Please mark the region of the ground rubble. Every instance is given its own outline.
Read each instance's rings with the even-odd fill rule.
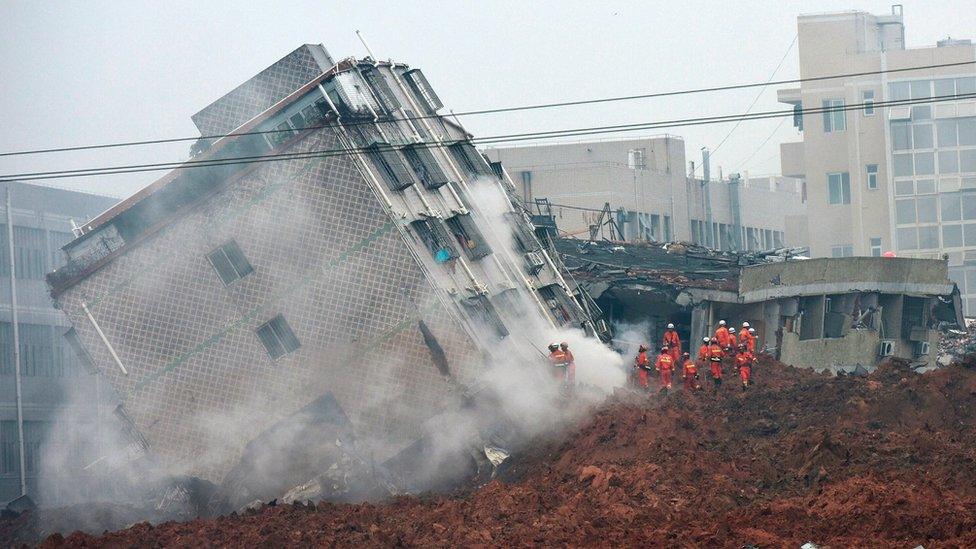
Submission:
[[[153,524],[143,522],[116,532],[55,534],[43,541],[42,547],[226,546],[397,545],[449,547],[462,545],[713,546],[798,547],[809,541],[820,547],[893,546],[897,547],[976,547],[976,362],[971,359],[920,375],[905,362],[889,361],[867,376],[833,377],[795,369],[764,358],[755,369],[756,385],[745,391],[728,383],[717,396],[708,388],[700,394],[673,393],[664,398],[617,391],[594,414],[563,431],[540,439],[503,463],[493,480],[443,495],[403,496],[381,503],[338,504],[301,502],[268,504],[217,518]]]

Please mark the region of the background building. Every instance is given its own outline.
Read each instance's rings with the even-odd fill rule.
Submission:
[[[666,135],[654,137],[490,148],[484,150],[489,159],[502,162],[526,205],[532,207],[536,199],[546,199],[553,204],[553,212],[562,235],[586,238],[591,224],[597,223],[604,205],[608,204],[626,240],[689,241],[723,249],[766,249],[787,245],[802,245],[802,230],[793,230],[798,224],[790,216],[803,216],[804,209],[801,180],[776,176],[749,179],[746,173],[738,180],[711,181],[707,186],[703,181],[686,176],[685,144],[681,137]]]
[[[68,418],[94,418],[97,402],[111,402],[108,391],[84,368],[61,335],[71,327],[64,315],[53,307],[44,279],[44,275],[65,263],[60,247],[73,239],[71,220],[81,224],[117,202],[112,198],[15,182],[0,184],[0,203],[4,200],[8,184],[11,192],[17,298],[26,475],[28,494],[35,498],[40,479],[38,475],[43,452],[70,452],[55,441],[45,441],[55,422]],[[6,209],[0,206],[3,223],[0,227],[0,401],[0,503],[20,496],[20,440],[18,435],[16,390],[10,285],[10,263]]]
[[[905,71],[802,83],[800,88],[779,90],[779,101],[806,109],[865,104],[861,109],[810,114],[794,118],[803,141],[781,144],[782,173],[807,178],[811,253],[816,256],[880,255],[891,249],[904,256],[933,257],[949,256],[950,275],[964,295],[968,314],[976,312],[976,96],[947,101],[938,97],[976,93],[976,64]],[[942,39],[936,46],[906,49],[901,6],[894,6],[891,15],[875,15],[859,11],[801,16],[798,20],[798,42],[801,78],[902,68],[976,61],[976,49],[969,40]],[[874,101],[923,100],[915,104],[874,108]]]

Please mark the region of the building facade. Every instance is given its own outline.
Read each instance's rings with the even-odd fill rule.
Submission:
[[[752,250],[805,244],[799,240],[801,232],[788,231],[788,216],[803,216],[804,209],[801,180],[783,177],[741,178],[706,182],[685,175],[685,144],[681,137],[666,135],[657,137],[489,148],[484,151],[489,158],[504,165],[524,203],[532,208],[537,199],[548,199],[562,235],[587,239],[590,226],[598,222],[601,211],[607,204],[625,239],[664,242],[677,240],[692,242],[720,249]],[[602,236],[613,239],[621,238],[604,230]],[[796,235],[791,243],[786,234]]]
[[[895,6],[890,15],[875,15],[861,11],[801,16],[798,20],[798,44],[801,78],[850,73],[892,71],[880,74],[803,82],[800,88],[779,90],[779,100],[797,108],[826,110],[793,118],[803,141],[781,144],[782,173],[806,178],[808,188],[808,208],[812,255],[817,256],[878,256],[890,250],[902,256],[937,258],[948,253],[951,278],[960,286],[969,315],[976,311],[976,266],[968,266],[976,257],[976,95],[976,49],[970,41],[946,39],[931,47],[906,48],[901,6]],[[913,67],[952,64],[956,66],[908,70]],[[904,103],[874,107],[879,101]]]
[[[40,482],[51,480],[53,485],[58,479],[41,478],[44,452],[72,452],[65,447],[66,440],[53,440],[48,434],[72,427],[57,424],[71,418],[93,420],[98,414],[97,403],[111,403],[108,388],[99,386],[99,380],[84,367],[62,336],[71,327],[66,317],[54,308],[43,276],[66,263],[60,247],[73,239],[72,222],[83,223],[116,203],[116,199],[16,182],[0,184],[0,201],[10,187],[12,222],[7,218],[6,208],[0,208],[3,224],[0,228],[0,373],[0,503],[21,496],[21,439],[19,434],[16,371],[14,343],[8,225],[12,224],[16,287],[24,461],[27,494],[37,501]]]
[[[197,144],[195,162],[225,159],[228,163],[174,171],[84,226],[82,236],[64,247],[71,261],[47,279],[98,370],[118,390],[123,410],[151,452],[171,468],[219,482],[251,439],[325,394],[334,398],[376,460],[386,459],[421,436],[426,419],[463,401],[463,388],[476,384],[493,353],[502,352],[507,336],[530,318],[551,329],[594,325],[535,236],[525,214],[512,208],[504,182],[471,144],[465,130],[436,113],[443,105],[421,71],[403,64],[349,58],[335,62],[320,45],[304,45],[193,117],[203,134],[232,130],[250,135]],[[274,155],[273,161],[241,163],[226,159]]]

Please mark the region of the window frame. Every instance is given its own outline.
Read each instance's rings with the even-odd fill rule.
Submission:
[[[867,188],[870,190],[876,190],[879,188],[878,181],[878,176],[879,168],[878,164],[866,164]]]
[[[851,205],[851,193],[849,172],[831,172],[827,174],[827,191],[828,205]],[[840,201],[835,202],[833,199],[832,184],[832,177],[836,175],[839,179],[839,197]]]
[[[875,116],[875,92],[872,88],[867,90],[862,90],[861,95],[863,105],[862,110],[862,115],[865,117],[871,117]]]
[[[249,261],[237,242],[233,238],[205,255],[218,277],[226,287],[230,285],[254,272],[253,266]],[[221,257],[226,262],[226,266],[231,269],[234,278],[227,278],[222,274],[221,269],[215,261],[215,257]]]
[[[301,343],[290,326],[280,313],[262,324],[255,329],[255,333],[271,359],[276,360],[295,351],[301,347]],[[276,354],[277,348],[273,350],[269,343],[281,348],[281,352]]]
[[[846,111],[842,108],[846,105],[843,98],[828,98],[822,100],[824,133],[837,133],[846,131]],[[841,127],[838,128],[838,114]],[[836,107],[841,107],[840,109],[832,110]]]

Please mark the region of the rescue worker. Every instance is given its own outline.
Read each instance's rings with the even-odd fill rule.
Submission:
[[[553,378],[560,382],[564,382],[566,375],[566,371],[568,366],[566,353],[562,350],[558,344],[553,343],[549,345],[550,354],[549,359],[553,367]]]
[[[729,327],[729,345],[732,349],[736,349],[738,344],[738,338],[734,327]]]
[[[755,342],[754,329],[750,328],[749,323],[744,321],[742,327],[739,333],[739,342],[745,345],[747,350],[754,354],[755,348]]]
[[[564,352],[567,365],[565,379],[565,384],[571,387],[575,385],[575,361],[573,353],[569,350],[568,343],[562,342],[559,347]]]
[[[701,390],[701,387],[697,380],[699,379],[698,370],[698,366],[695,361],[692,360],[689,353],[685,352],[683,355],[683,379],[684,383],[683,387],[685,391]]]
[[[702,344],[699,349],[698,356],[698,361],[702,364],[700,364],[703,368],[708,361],[708,357],[710,340],[708,337],[702,337]]]
[[[650,369],[650,364],[647,355],[647,348],[645,344],[640,344],[639,351],[636,357],[634,366],[636,374],[636,381],[638,387],[644,390],[648,390],[649,384],[648,373]]]
[[[655,369],[660,372],[661,388],[661,392],[666,394],[672,387],[672,373],[676,364],[672,355],[668,347],[662,346],[660,354],[656,360],[655,365]]]
[[[717,390],[722,384],[722,361],[724,356],[724,352],[718,342],[717,338],[712,338],[710,341],[708,353],[708,360],[710,365],[711,373],[715,389]]]
[[[739,345],[739,352],[735,358],[736,364],[742,384],[743,391],[751,384],[751,368],[756,359],[752,355],[747,349],[745,345]]]
[[[723,350],[728,351],[731,342],[730,333],[726,325],[726,320],[720,320],[719,325],[715,333],[714,339],[716,339],[719,345]]]
[[[663,345],[667,347],[673,359],[673,364],[678,364],[682,347],[679,335],[676,331],[673,323],[669,323],[663,337]]]

